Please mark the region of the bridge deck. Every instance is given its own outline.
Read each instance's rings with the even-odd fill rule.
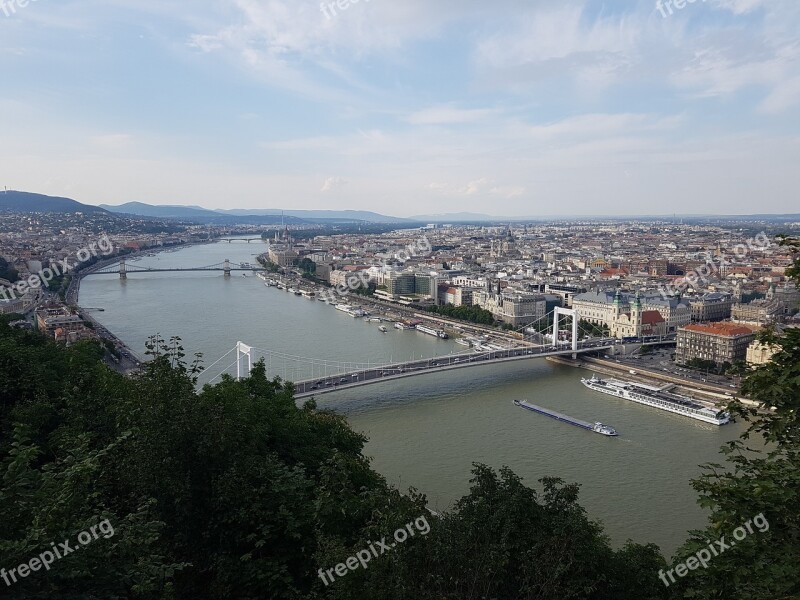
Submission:
[[[609,344],[588,344],[575,350],[571,348],[554,351],[552,347],[524,348],[476,353],[465,353],[371,368],[295,382],[295,398],[300,399],[335,391],[404,378],[483,365],[574,354],[606,350],[613,346]]]

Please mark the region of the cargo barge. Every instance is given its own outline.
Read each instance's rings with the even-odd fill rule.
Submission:
[[[514,400],[515,405],[526,409],[584,429],[609,437],[618,436],[618,434],[614,428],[603,424],[599,422],[593,424],[577,419],[568,416],[561,413],[532,404],[526,401]]]

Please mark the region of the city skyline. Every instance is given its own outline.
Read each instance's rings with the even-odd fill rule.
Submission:
[[[198,2],[189,15],[180,2],[4,3],[0,11],[0,59],[5,75],[0,105],[7,119],[0,156],[0,184],[96,204],[198,205],[212,209],[370,210],[395,216],[471,212],[516,218],[589,215],[756,214],[793,212],[799,187],[793,168],[800,156],[800,67],[796,37],[800,9],[788,0],[714,0],[676,5],[638,0],[617,8],[593,1],[568,1],[558,7],[508,0],[503,9],[476,2],[345,2],[345,10],[318,3]]]

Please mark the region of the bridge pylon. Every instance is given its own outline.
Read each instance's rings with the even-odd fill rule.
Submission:
[[[127,278],[126,262],[124,258],[120,260],[119,269],[119,276],[121,280],[126,280]]]
[[[236,366],[237,364],[237,380],[242,380],[242,359],[244,356],[247,360],[246,365],[246,376],[249,377],[252,367],[252,347],[251,347],[241,342],[237,342],[236,348],[237,356]]]
[[[225,277],[230,277],[231,273],[231,264],[229,259],[225,259],[224,264],[224,269],[223,267]]]
[[[559,307],[555,307],[553,318],[553,329],[552,333],[553,337],[553,347],[558,348],[559,320],[561,315],[572,317],[572,321],[571,334],[572,332],[571,348],[573,351],[577,351],[578,341],[578,314],[576,310]]]

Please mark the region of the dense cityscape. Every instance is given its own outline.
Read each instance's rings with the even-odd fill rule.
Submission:
[[[436,307],[479,309],[486,317],[480,322],[480,312],[468,313],[467,320],[514,332],[543,332],[552,325],[551,311],[557,306],[575,310],[580,321],[601,335],[620,340],[656,336],[677,338],[675,363],[706,365],[729,370],[742,363],[757,365],[767,363],[772,353],[755,338],[765,326],[781,330],[799,325],[800,292],[785,274],[792,264],[791,250],[778,244],[773,231],[796,231],[798,223],[789,223],[777,230],[774,224],[752,222],[731,226],[647,220],[493,224],[434,224],[376,234],[351,233],[316,235],[299,225],[271,231],[252,226],[239,226],[241,235],[260,235],[270,247],[259,259],[287,277],[324,295],[325,288],[366,301],[397,305],[397,311],[437,311]],[[230,227],[168,224],[133,218],[11,213],[4,215],[0,250],[7,278],[2,279],[0,313],[37,314],[37,326],[58,341],[73,342],[98,335],[81,319],[77,303],[67,301],[74,274],[71,268],[55,281],[19,290],[19,284],[91,246],[100,235],[107,235],[114,250],[75,265],[78,274],[101,258],[107,263],[122,255],[151,252],[188,244],[207,243],[230,234]]]

